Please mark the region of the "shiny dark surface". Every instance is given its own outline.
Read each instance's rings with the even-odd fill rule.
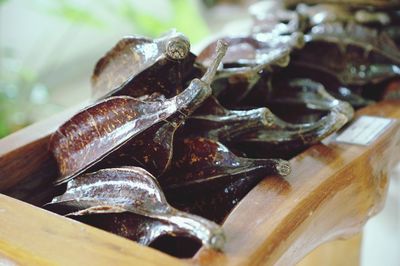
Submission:
[[[182,108],[178,109],[173,115],[160,121],[155,121],[154,125],[139,134],[112,154],[108,156],[93,167],[89,171],[97,170],[107,167],[129,165],[133,165],[143,167],[157,177],[163,174],[167,169],[171,162],[173,150],[173,141],[176,130],[183,125],[188,118],[202,103],[208,99],[211,94],[210,83],[215,74],[216,69],[226,50],[226,46],[221,44],[218,48],[218,53],[214,60],[201,79],[193,79],[185,91],[198,91],[197,95],[191,99],[188,103],[183,102]],[[155,101],[161,104],[166,103],[165,97],[158,92],[141,98],[145,101]],[[182,100],[176,96],[176,103],[179,104]]]
[[[244,176],[255,177],[262,177],[275,174],[284,176],[290,174],[290,167],[288,162],[280,159],[254,159],[239,157],[234,154],[224,145],[216,141],[209,139],[199,137],[195,138],[187,138],[176,142],[172,166],[159,180],[164,190],[170,193],[174,192],[181,197],[195,192],[200,193],[207,190],[212,190],[223,185],[231,182]]]
[[[287,36],[265,36],[261,34],[253,35],[245,37],[227,37],[222,39],[230,46],[227,53],[223,60],[223,68],[218,71],[213,86],[213,94],[218,97],[223,104],[229,106],[229,104],[237,102],[241,100],[251,91],[253,87],[262,76],[262,72],[272,72],[275,67],[285,67],[289,62],[289,56],[292,50],[301,48],[304,44],[303,33],[295,32]],[[215,47],[217,42],[216,41],[209,44],[199,55],[195,61],[199,63],[203,66],[208,66],[214,53]]]
[[[207,93],[207,87],[199,86],[190,86],[184,91],[178,95],[162,102],[158,101],[149,102],[143,101],[127,96],[119,96],[106,99],[82,111],[73,117],[59,128],[53,135],[50,141],[50,149],[53,153],[57,161],[61,175],[56,182],[60,183],[64,182],[85,170],[114,151],[140,133],[157,123],[166,119],[172,115],[180,112],[192,105],[200,98],[203,98],[211,93],[210,88]]]
[[[273,156],[288,159],[300,152],[311,145],[316,143],[339,129],[345,124],[352,119],[354,111],[350,104],[336,99],[327,92],[322,84],[313,81],[308,79],[293,79],[286,80],[267,89],[263,87],[260,88],[260,94],[255,94],[245,100],[246,105],[265,106],[271,109],[275,115],[273,121],[269,127],[260,128],[242,135],[234,139],[228,143],[228,147],[243,151],[247,156],[264,157],[269,157]]]
[[[210,83],[215,74],[218,65],[226,51],[226,45],[220,43],[214,60],[201,79],[194,79],[183,92],[169,99],[162,101],[159,95],[147,97],[153,101],[148,101],[128,96],[117,96],[108,98],[80,112],[65,123],[55,132],[51,138],[49,147],[57,161],[61,175],[57,180],[57,183],[62,183],[81,173],[100,160],[108,161],[106,157],[124,144],[132,140],[133,144],[126,144],[137,146],[141,144],[141,140],[131,139],[148,128],[151,130],[140,138],[148,136],[154,141],[154,146],[149,142],[150,148],[154,153],[157,144],[161,147],[168,158],[161,158],[153,164],[155,168],[153,172],[162,173],[168,165],[171,152],[171,144],[174,131],[205,99],[211,95]],[[171,129],[171,127],[163,128],[162,124],[156,125],[157,129],[150,128],[154,125],[162,121],[172,124],[172,130],[168,131],[170,144],[160,142],[157,134],[159,130]],[[140,150],[134,161],[143,160],[144,165],[148,163],[145,152],[149,147],[142,145]],[[123,158],[126,153],[122,153]],[[130,152],[128,157],[132,157]]]
[[[134,36],[126,37],[118,42],[104,57],[100,59],[96,65],[92,78],[92,93],[94,98],[103,98],[115,95],[127,95],[136,97],[157,92],[161,93],[169,98],[174,96],[181,92],[185,87],[185,82],[189,79],[191,66],[194,62],[195,56],[190,53],[190,44],[186,37],[181,33],[172,31],[157,39],[152,39],[140,36]]]
[[[270,77],[267,81],[271,80],[271,85],[265,82],[259,86],[273,86],[266,91],[261,88],[256,88],[250,98],[260,97],[262,99],[266,99],[266,92],[274,91],[274,87],[278,90],[283,90],[284,92],[287,83],[294,79],[307,79],[313,82],[320,83],[331,95],[340,100],[348,102],[355,108],[359,108],[370,104],[374,102],[372,99],[367,99],[362,96],[363,90],[363,86],[351,86],[343,84],[341,82],[334,74],[330,74],[320,69],[308,68],[301,64],[297,64],[296,62],[291,62],[288,67]]]
[[[202,216],[221,225],[227,216],[240,201],[263,177],[255,175],[242,175],[242,176],[224,185],[212,190],[204,190],[202,194],[195,193],[190,195],[185,195],[185,197],[175,197],[167,192],[166,196],[173,206],[181,210]]]
[[[306,36],[306,45],[300,52],[296,53],[292,56],[293,61],[306,67],[316,68],[337,76],[340,81],[346,85],[364,85],[368,83],[376,83],[400,74],[399,63],[400,65],[400,53],[391,39],[385,34],[380,34],[375,30],[354,24],[349,24],[345,26],[339,23],[315,25]]]
[[[400,76],[399,67],[400,63],[399,36],[400,15],[398,10],[393,6],[400,5],[394,1],[365,1],[349,0],[347,6],[340,1],[294,1],[290,1],[272,3],[268,1],[257,3],[250,7],[250,12],[253,17],[252,33],[256,34],[279,35],[300,32],[305,35],[305,47],[294,51],[290,54],[291,60],[288,67],[297,66],[295,72],[307,73],[304,77],[323,83],[329,92],[339,99],[349,101],[355,108],[359,108],[384,98],[383,94],[388,82]],[[321,75],[336,80],[332,83],[325,78],[321,81]],[[279,75],[278,71],[274,71],[273,75]],[[284,72],[290,71],[284,68]]]
[[[193,237],[202,242],[205,246],[216,249],[222,248],[224,241],[224,234],[219,226],[203,218],[176,210],[169,205],[154,176],[143,169],[138,167],[124,167],[122,168],[115,168],[103,169],[93,173],[80,176],[75,178],[68,183],[67,190],[63,195],[56,197],[46,207],[56,212],[58,208],[64,214],[72,217],[99,214],[111,214],[107,219],[99,222],[102,226],[125,237],[132,238],[146,245],[162,234],[181,235]],[[139,222],[136,215],[143,216],[147,218]],[[66,209],[77,211],[65,212]],[[133,223],[138,227],[130,227]],[[116,213],[124,213],[119,215]]]
[[[366,8],[375,8],[379,10],[383,9],[384,10],[390,10],[393,8],[400,8],[400,2],[396,0],[380,1],[382,0],[329,0],[329,3],[339,5],[347,5],[351,7]],[[292,8],[297,5],[301,3],[310,4],[320,4],[326,1],[316,0],[284,0],[283,2],[287,7]]]
[[[57,181],[59,183],[65,182],[86,169],[135,136],[159,121],[167,118],[178,110],[176,99],[171,99],[162,103],[160,102],[144,102],[134,98],[126,96],[119,96],[104,100],[78,113],[60,127],[51,137],[49,148],[56,159],[61,174]],[[187,90],[185,94],[179,96],[186,102],[196,97],[196,92]]]
[[[274,116],[271,111],[264,107],[245,110],[230,110],[223,107],[215,97],[211,96],[186,120],[185,125],[180,131],[180,135],[185,136],[199,136],[222,141],[228,141],[243,134],[256,129],[270,126]]]
[[[255,3],[249,7],[249,12],[253,20],[253,23],[251,31],[254,35],[260,33],[269,35],[273,36],[280,35],[285,35],[290,34],[294,32],[300,32],[304,31],[307,26],[307,20],[300,12],[296,12],[292,10],[286,9],[281,1],[260,1]]]
[[[219,142],[203,138],[190,138],[182,140],[182,143],[177,143],[172,166],[160,179],[161,185],[172,205],[178,208],[201,216],[216,222],[220,224],[232,208],[266,175],[278,175],[285,176],[290,173],[290,166],[287,161],[279,159],[251,159],[236,156],[223,145]]]
[[[65,182],[72,177],[65,194],[55,198],[48,208],[82,221],[147,245],[151,245],[175,255],[191,254],[198,246],[189,243],[201,242],[207,247],[221,249],[223,242],[223,235],[219,227],[204,218],[221,223],[242,198],[262,179],[268,176],[285,182],[284,177],[290,173],[289,162],[279,158],[289,159],[338,130],[353,118],[353,109],[367,105],[381,97],[391,97],[398,92],[400,54],[395,31],[389,29],[397,23],[397,13],[382,9],[325,5],[296,5],[289,11],[280,1],[273,4],[260,2],[250,8],[253,24],[250,31],[240,36],[227,36],[222,39],[230,47],[225,55],[223,42],[212,42],[196,57],[190,51],[190,44],[182,34],[172,32],[155,40],[139,37],[129,37],[121,41],[97,64],[92,80],[94,97],[103,100],[81,112],[64,125],[54,134],[50,147],[57,160],[62,176],[57,183]],[[172,207],[168,205],[161,188]]]

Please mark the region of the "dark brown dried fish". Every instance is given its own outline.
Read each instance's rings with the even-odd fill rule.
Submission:
[[[225,105],[229,105],[240,101],[248,94],[261,77],[261,75],[264,71],[271,72],[273,66],[285,67],[289,62],[289,55],[292,50],[301,48],[304,42],[302,33],[296,33],[286,36],[267,36],[259,35],[244,37],[229,37],[222,39],[230,45],[228,51],[223,60],[223,68],[218,71],[213,84],[213,94]],[[211,59],[214,53],[216,42],[213,42],[202,51],[196,59],[196,62],[202,66],[208,66]]]
[[[278,114],[282,114],[281,118],[292,121],[294,119],[286,119],[290,116],[284,114],[287,109],[287,106],[294,105],[302,105],[306,107],[306,109],[312,110],[329,112],[335,109],[338,112],[343,114],[347,117],[348,121],[352,119],[354,112],[353,108],[346,102],[340,101],[330,95],[322,84],[309,79],[294,79],[290,80],[281,80],[278,84],[274,84],[275,87],[271,90],[266,100],[266,105],[275,111],[279,107],[284,110]],[[299,118],[300,113],[296,114]]]
[[[266,123],[265,124],[259,115],[248,120],[254,123],[249,124],[248,121],[234,118],[230,120],[228,116],[222,116],[227,110],[219,105],[217,101],[211,102],[212,98],[208,99],[206,104],[197,111],[215,113],[212,119],[208,116],[190,119],[181,130],[181,136],[201,136],[222,141],[228,144],[246,142],[249,138],[253,141],[265,142],[259,146],[264,149],[257,149],[252,143],[252,149],[259,150],[259,154],[252,152],[247,149],[238,148],[248,155],[259,156],[263,154],[268,157],[283,157],[288,158],[297,152],[331,134],[341,128],[344,124],[352,119],[353,109],[348,103],[338,100],[327,93],[322,84],[314,82],[308,79],[292,79],[288,81],[285,79],[279,84],[270,89],[258,88],[265,93],[256,95],[246,101],[244,105],[253,106],[268,106],[275,113],[268,112]],[[246,113],[246,111],[232,111],[239,113]],[[214,111],[213,106],[218,107]],[[247,112],[251,112],[258,109],[254,109]],[[239,144],[238,147],[245,145]],[[236,144],[232,146],[237,148]]]
[[[310,33],[306,35],[306,45],[301,51],[292,55],[292,62],[302,67],[315,69],[324,71],[337,77],[343,85],[365,85],[369,83],[377,83],[400,75],[400,52],[394,43],[387,34],[383,33],[379,34],[378,31],[355,24],[349,24],[345,26],[339,23],[334,23],[330,24],[323,24],[315,26],[311,29]]]
[[[229,48],[226,55],[222,61],[225,67],[217,72],[217,77],[229,74],[239,67],[253,67],[257,66],[259,71],[273,65],[286,66],[289,60],[288,56],[291,50],[296,48],[299,49],[303,47],[304,41],[302,34],[297,32],[287,36],[274,36],[275,38],[259,35],[256,35],[244,37],[226,37],[221,39],[228,44]],[[217,41],[211,43],[205,48],[201,52],[196,59],[196,62],[200,63],[204,66],[209,66],[215,53],[215,48],[217,44]],[[230,68],[234,68],[231,72]]]
[[[181,108],[187,105],[193,100],[207,92],[198,87],[194,87],[178,96],[167,100],[163,103],[159,102],[146,102],[127,96],[120,96],[107,99],[85,109],[74,116],[60,127],[51,137],[49,149],[53,154],[57,161],[61,176],[55,181],[60,184],[67,181],[85,170],[97,162],[141,132],[158,122],[165,119],[175,113]]]
[[[266,108],[258,108],[247,110],[229,110],[223,107],[215,97],[211,96],[187,119],[184,126],[180,131],[180,135],[185,136],[200,136],[216,140],[224,141],[228,141],[243,134],[258,128],[270,126],[273,120],[273,114]]]
[[[251,159],[236,156],[223,145],[216,141],[210,139],[200,138],[186,138],[175,143],[175,151],[171,167],[159,180],[162,187],[169,195],[173,194],[181,198],[197,193],[202,193],[205,191],[211,191],[228,184],[243,177],[247,177],[256,179],[270,175],[278,175],[285,176],[290,173],[290,166],[287,161],[279,159]]]
[[[355,23],[367,26],[377,26],[380,28],[384,27],[388,25],[392,22],[392,16],[391,12],[380,10],[373,9],[369,7],[361,7],[357,8],[346,5],[342,5],[334,4],[329,3],[329,4],[308,5],[304,4],[298,4],[295,10],[303,16],[308,18],[310,26],[313,26],[326,23],[333,23],[337,22],[344,23]]]
[[[296,5],[296,12],[302,15],[305,19],[306,17],[308,22],[307,29],[308,32],[309,27],[325,23],[344,22],[355,22],[355,18],[352,12],[350,7],[345,5],[320,4],[314,5],[309,5],[303,3]]]
[[[339,130],[342,126],[348,122],[347,117],[343,114],[336,111],[333,111],[316,122],[299,124],[288,123],[284,121],[276,122],[277,128],[261,129],[242,135],[239,139],[235,139],[228,144],[228,147],[244,152],[248,156],[252,157],[267,158],[272,156],[289,159],[301,152],[313,144],[317,143],[326,137]]]
[[[109,98],[85,109],[73,117],[59,128],[52,136],[50,142],[50,149],[53,153],[57,161],[61,175],[57,180],[57,183],[62,183],[67,181],[85,170],[117,149],[137,135],[157,123],[166,119],[174,114],[183,113],[204,100],[211,94],[211,90],[207,82],[196,79],[192,81],[188,88],[178,95],[163,102],[157,101],[151,102],[143,101],[127,96],[118,96]],[[207,79],[213,78],[208,75]]]
[[[170,164],[173,151],[173,143],[175,132],[198,107],[209,97],[211,92],[210,83],[221,60],[226,50],[226,45],[221,42],[217,48],[218,52],[213,62],[208,70],[204,75],[201,80],[196,79],[192,81],[188,88],[193,87],[200,87],[196,89],[204,92],[195,99],[193,99],[174,114],[160,122],[156,123],[138,135],[128,143],[91,169],[91,171],[103,168],[127,165],[132,165],[144,167],[150,172],[157,177],[163,174]],[[153,95],[146,98],[163,103],[164,98],[159,95]]]
[[[228,146],[232,148],[237,149],[252,157],[270,157],[271,155],[286,159],[290,158],[307,147],[321,140],[339,129],[345,124],[352,119],[354,112],[350,104],[336,99],[326,92],[322,84],[305,79],[294,79],[287,83],[285,87],[273,88],[260,104],[266,104],[277,116],[272,124],[269,128],[263,128],[244,134],[230,142]],[[247,103],[258,104],[261,102],[255,102],[248,99]],[[258,100],[259,98],[252,98]]]
[[[300,3],[311,4],[318,4],[325,3],[336,4],[345,5],[353,7],[363,7],[370,8],[372,7],[382,9],[386,9],[399,8],[400,6],[400,2],[397,0],[330,0],[326,1],[322,0],[284,0],[283,2],[285,6],[289,7],[293,7]]]
[[[296,5],[296,12],[302,15],[302,17],[307,18],[308,22],[307,28],[304,32],[309,31],[309,27],[327,23],[337,23],[337,22],[346,24],[351,23],[355,23],[376,30],[381,33],[384,32],[396,43],[399,48],[400,38],[400,31],[399,27],[400,23],[400,14],[399,10],[391,9],[382,10],[382,9],[373,8],[369,5],[356,7],[348,5],[327,3],[322,3],[315,5],[309,5],[303,3]]]
[[[155,177],[142,168],[136,167],[104,169],[93,173],[80,176],[70,181],[64,194],[55,198],[47,207],[54,210],[58,208],[74,210],[71,214],[67,212],[70,217],[94,214],[107,214],[124,213],[110,224],[105,220],[106,228],[144,244],[148,244],[156,238],[164,234],[190,236],[199,240],[207,247],[215,249],[221,249],[225,241],[223,231],[218,225],[203,218],[179,211],[171,207],[167,202]],[[131,213],[145,217],[145,220],[140,220],[134,215],[126,214]],[[139,224],[139,227],[126,227]]]
[[[270,97],[268,92],[279,91],[283,91],[290,87],[290,82],[297,79],[308,80],[312,81],[312,83],[320,83],[316,86],[323,86],[331,95],[340,100],[348,102],[355,108],[359,108],[373,103],[373,100],[365,99],[362,95],[364,86],[352,86],[344,85],[339,81],[335,75],[330,75],[329,73],[316,69],[307,68],[296,64],[295,62],[291,62],[288,67],[270,77],[270,80],[269,80],[254,90],[254,93],[248,97],[259,102],[256,106],[263,106],[267,105],[266,100]],[[267,90],[264,88],[270,86]]]
[[[183,90],[186,82],[191,79],[191,73],[195,57],[190,51],[190,44],[187,38],[182,34],[175,31],[171,31],[166,35],[154,40],[140,36],[132,36],[124,38],[102,58],[98,62],[95,68],[92,78],[92,93],[94,98],[104,98],[117,95],[125,95],[137,97],[155,92],[159,92],[169,98],[175,96]]]
[[[243,176],[228,183],[223,186],[210,190],[205,190],[201,193],[194,193],[186,195],[183,197],[178,197],[173,193],[166,192],[166,196],[171,205],[183,211],[198,215],[215,222],[221,224],[231,211],[241,200],[264,176],[252,176]]]
[[[236,156],[220,143],[213,140],[201,138],[189,138],[180,141],[182,143],[176,143],[176,147],[174,155],[173,166],[160,180],[169,202],[174,206],[178,208],[201,216],[219,223],[221,223],[232,209],[261,179],[270,175],[280,175],[285,176],[290,173],[290,166],[288,162],[280,159],[250,159]]]
[[[175,226],[173,232],[170,222],[147,217],[129,212],[124,212],[122,213],[102,213],[77,216],[69,216],[72,218],[79,221],[115,234],[137,242],[143,245],[149,245],[161,236],[174,234],[178,235],[182,234],[187,235],[187,232],[179,232],[180,228]]]
[[[258,33],[267,34],[273,36],[286,35],[291,34],[295,32],[304,32],[307,22],[304,17],[300,13],[287,9],[283,6],[281,1],[260,1],[253,4],[249,7],[249,12],[253,19],[252,34],[260,34]]]

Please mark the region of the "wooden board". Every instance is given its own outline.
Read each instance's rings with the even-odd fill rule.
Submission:
[[[382,207],[387,190],[387,173],[398,159],[398,153],[400,142],[400,122],[394,122],[370,146],[362,146],[336,143],[333,137],[313,147],[291,160],[293,170],[291,175],[284,179],[276,176],[267,177],[250,192],[229,215],[223,226],[227,236],[227,244],[222,252],[201,249],[192,260],[181,260],[173,258],[150,248],[140,246],[132,242],[96,229],[47,212],[3,195],[0,199],[0,261],[5,260],[24,263],[28,261],[75,265],[104,264],[113,260],[117,263],[126,264],[132,263],[173,265],[186,264],[215,265],[291,265],[296,263],[308,253],[321,244],[339,238],[348,237],[360,231],[365,222]],[[6,165],[8,171],[12,171],[10,153],[17,159],[24,154],[28,145],[43,147],[45,141],[40,145],[34,144],[43,141],[29,137],[30,128],[17,133],[21,141],[21,147],[16,142],[11,150],[9,141],[16,139],[13,135],[0,141],[0,184],[7,186],[6,190],[0,185],[0,191],[5,191],[32,177],[23,169],[23,164],[19,166],[19,181],[14,183],[8,176],[16,173],[2,171]],[[400,102],[388,101],[361,110],[357,115],[372,115],[395,118],[400,118]],[[42,161],[38,159],[35,163],[29,162],[28,171],[43,171],[39,165],[47,160],[45,156]]]
[[[153,249],[139,245],[134,242],[80,223],[40,209],[0,194],[0,262],[15,262],[21,265],[102,265],[108,266],[113,265],[181,265],[185,263]]]
[[[343,240],[337,240],[323,244],[314,250],[299,262],[296,266],[339,266],[355,266],[360,265],[361,253],[360,247],[361,247],[362,238],[361,234],[357,234],[356,236],[349,239]]]
[[[50,136],[58,127],[79,110],[88,105],[90,102],[84,102],[48,119],[34,124],[23,129],[0,140],[0,192],[33,204],[39,204],[49,199],[51,195],[52,188],[43,190],[44,185],[52,182],[57,176],[57,166],[55,161],[48,151],[48,141]]]
[[[368,218],[381,209],[386,194],[388,178],[388,172],[399,159],[400,137],[399,123],[396,122],[370,146],[361,146],[335,143],[333,136],[323,144],[315,145],[292,160],[292,174],[284,179],[276,177],[266,178],[247,195],[232,212],[224,223],[224,227],[228,240],[223,255],[204,249],[199,252],[195,258],[200,264],[208,265],[212,263],[230,265],[292,265],[298,262],[308,253],[321,244],[339,238],[348,237],[360,231]],[[400,118],[400,102],[392,101],[378,104],[359,111],[357,115],[371,115],[395,118]]]

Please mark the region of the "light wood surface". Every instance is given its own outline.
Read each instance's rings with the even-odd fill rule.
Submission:
[[[357,234],[357,235],[349,239],[343,240],[337,240],[323,244],[317,248],[309,254],[298,263],[297,266],[356,266],[360,265],[360,253],[361,241],[362,239],[361,234]]]
[[[293,265],[316,247],[328,241],[349,236],[358,233],[369,218],[381,209],[387,190],[387,173],[399,159],[399,144],[400,136],[399,123],[396,122],[370,146],[362,146],[336,143],[333,136],[323,144],[315,145],[302,154],[291,160],[292,168],[292,174],[284,179],[276,177],[269,177],[260,182],[239,204],[232,212],[224,223],[224,227],[228,240],[223,255],[204,249],[199,252],[195,258],[200,264],[208,265],[212,264],[241,265]],[[359,111],[358,115],[372,115],[396,118],[400,117],[399,102],[392,101],[378,104]]]
[[[24,265],[103,265],[107,266],[114,265],[181,265],[185,263],[153,249],[138,245],[134,242],[97,229],[43,210],[0,194],[0,261],[12,261]]]
[[[223,252],[201,249],[192,260],[179,260],[165,255],[153,249],[139,246],[132,242],[90,227],[44,211],[3,195],[0,199],[0,260],[27,261],[77,265],[99,264],[114,261],[122,265],[143,261],[140,265],[148,264],[177,265],[183,263],[206,265],[291,265],[300,261],[304,256],[323,243],[339,238],[349,237],[359,232],[366,221],[382,207],[387,189],[387,172],[399,158],[400,127],[399,122],[395,122],[374,142],[368,146],[361,146],[336,143],[333,137],[311,148],[291,160],[292,166],[292,174],[284,179],[276,176],[267,177],[256,186],[239,204],[230,214],[223,226],[227,236],[227,242]],[[21,164],[19,169],[11,167],[3,168],[10,160],[9,155],[19,158],[17,152],[25,151],[26,146],[18,146],[17,151],[10,149],[3,153],[4,147],[9,147],[13,136],[0,141],[0,191],[7,191],[21,185],[24,179],[31,179],[30,171],[38,170],[42,171],[41,164],[45,165],[46,160],[37,160],[26,169]],[[369,107],[357,113],[396,118],[400,118],[400,102],[391,101]],[[17,183],[8,178],[17,169],[22,177]],[[37,140],[23,141],[25,134],[29,134],[29,130],[19,132],[22,143],[29,145]],[[35,148],[43,148],[45,141]],[[1,188],[5,184],[7,190]]]
[[[33,204],[39,205],[49,199],[54,188],[46,185],[51,183],[57,176],[57,167],[55,161],[48,151],[48,141],[50,136],[58,127],[79,110],[90,103],[84,102],[50,118],[27,127],[0,140],[0,192]]]

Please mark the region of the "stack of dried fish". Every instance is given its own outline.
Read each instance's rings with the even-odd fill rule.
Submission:
[[[207,247],[221,249],[224,243],[224,233],[219,225],[236,204],[263,178],[269,175],[287,176],[291,171],[288,159],[339,129],[353,117],[353,106],[359,107],[370,103],[369,93],[399,78],[400,52],[388,34],[398,39],[392,28],[398,23],[398,13],[359,6],[346,9],[337,6],[305,5],[290,0],[291,9],[285,9],[278,1],[272,5],[266,0],[249,9],[255,18],[251,32],[243,36],[229,36],[210,44],[197,56],[190,52],[190,43],[184,35],[173,31],[155,40],[137,36],[124,38],[97,63],[92,79],[94,104],[81,111],[60,127],[52,136],[49,147],[58,164],[60,175],[56,181],[58,185],[67,184],[65,193],[54,198],[45,208],[150,246],[162,236],[182,236],[197,240]],[[390,23],[382,23],[390,17]]]
[[[293,32],[302,32],[305,37],[305,47],[292,53],[290,64],[279,75],[275,75],[272,79],[279,80],[297,78],[308,78],[323,85],[332,95],[348,102],[357,108],[385,98],[399,97],[400,87],[400,2],[372,0],[368,1],[346,0],[311,0],[305,1],[287,0],[283,3],[272,1],[265,1],[255,4],[250,10],[254,18],[253,35],[269,35],[271,27],[280,29],[279,34],[287,35]]]

